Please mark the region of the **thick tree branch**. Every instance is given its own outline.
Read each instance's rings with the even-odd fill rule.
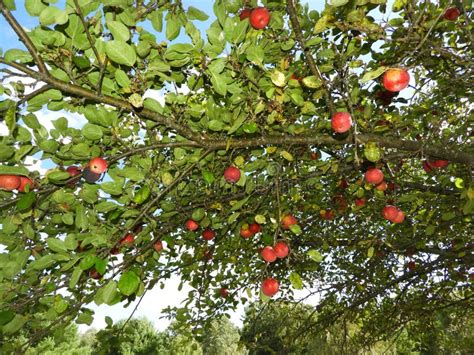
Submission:
[[[299,43],[304,54],[308,65],[313,75],[319,78],[322,83],[322,85],[327,103],[331,114],[335,112],[335,108],[328,85],[326,81],[323,77],[319,68],[310,52],[309,48],[305,46],[305,41],[301,27],[298,18],[298,16],[295,5],[295,0],[287,0],[287,9],[290,19],[294,34],[295,34],[296,38]]]
[[[27,49],[33,58],[41,73],[49,73],[44,62],[33,43],[27,34],[22,27],[11,13],[2,0],[0,0],[0,10],[7,21],[18,36],[20,40],[24,43]]]
[[[8,65],[28,75],[32,78],[42,81],[63,92],[71,95],[80,97],[99,103],[107,104],[117,108],[128,112],[132,112],[137,115],[158,123],[173,129],[181,135],[195,142],[202,142],[204,137],[194,132],[187,127],[179,124],[172,118],[167,117],[146,108],[139,110],[137,110],[127,101],[106,95],[99,95],[93,91],[84,88],[79,86],[62,81],[51,76],[50,75],[37,72],[21,64],[10,62],[6,62],[4,58],[0,57],[0,63]]]

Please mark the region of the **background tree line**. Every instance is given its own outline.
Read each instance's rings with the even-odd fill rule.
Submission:
[[[375,339],[366,337],[367,327],[363,323],[348,319],[341,319],[324,330],[315,327],[318,316],[310,306],[298,303],[272,302],[251,304],[246,310],[242,328],[237,327],[225,315],[212,320],[203,336],[195,337],[188,326],[175,321],[164,331],[157,331],[150,320],[146,318],[133,318],[128,321],[122,320],[101,330],[90,329],[82,335],[78,330],[77,325],[73,324],[51,337],[44,339],[27,351],[27,355],[80,354],[139,354],[143,355],[162,354],[211,354],[215,355],[268,354],[457,354],[471,354],[474,347],[474,323],[472,318],[454,313],[452,309],[436,312],[423,321],[407,323],[401,331]],[[9,340],[12,346],[12,350],[26,339],[26,333]]]

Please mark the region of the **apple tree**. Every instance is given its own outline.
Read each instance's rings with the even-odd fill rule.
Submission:
[[[175,275],[192,288],[183,307],[167,309],[169,315],[200,330],[207,320],[256,298],[298,300],[317,299],[317,322],[301,323],[301,332],[345,319],[360,323],[367,337],[383,338],[413,319],[421,319],[439,308],[454,307],[461,312],[473,312],[473,219],[474,205],[472,128],[473,21],[471,1],[330,0],[323,10],[315,10],[313,1],[215,0],[210,13],[179,0],[45,0],[0,0],[3,24],[10,26],[18,38],[18,46],[0,52],[1,94],[0,110],[7,133],[0,138],[0,330],[3,340],[22,329],[29,334],[29,345],[66,323],[92,323],[91,304],[129,304]],[[29,29],[18,20],[16,8],[23,5],[37,25]]]

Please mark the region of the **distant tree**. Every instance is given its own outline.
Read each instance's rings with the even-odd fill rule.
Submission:
[[[239,330],[227,317],[223,316],[212,320],[206,329],[202,344],[204,354],[209,355],[230,355],[247,354],[245,347],[240,344],[240,335]]]
[[[98,341],[95,345],[94,352],[96,354],[147,355],[162,354],[170,340],[165,333],[158,333],[151,321],[145,318],[132,319],[125,324],[125,320],[121,320],[112,326],[98,332],[96,336]]]

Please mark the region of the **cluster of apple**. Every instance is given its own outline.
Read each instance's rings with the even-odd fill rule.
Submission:
[[[408,86],[410,78],[409,74],[406,70],[398,68],[391,68],[386,71],[383,76],[383,84],[386,90],[393,93],[398,92],[402,90]],[[334,132],[339,133],[344,133],[348,131],[352,126],[352,118],[349,112],[337,112],[332,115],[331,122],[331,126]]]
[[[446,167],[449,165],[449,161],[447,160],[431,160],[433,161],[428,160],[424,160],[422,163],[423,168],[425,171],[425,172],[429,173],[434,169],[441,169]]]
[[[264,7],[258,7],[256,8],[246,8],[241,11],[239,16],[241,21],[248,18],[251,25],[254,29],[261,29],[265,28],[268,24],[270,20],[271,15],[268,9]]]
[[[0,189],[10,191],[17,190],[20,192],[25,192],[28,185],[28,192],[34,188],[34,182],[30,178],[23,176],[18,175],[14,175],[2,174],[0,177]]]
[[[392,205],[388,205],[383,208],[382,212],[382,216],[386,219],[394,223],[401,223],[405,220],[405,215],[403,211]],[[387,185],[384,180],[384,175],[382,171],[378,168],[372,167],[366,171],[365,176],[365,180],[369,183],[375,185],[376,187],[385,182],[385,184],[382,190],[386,189]]]

